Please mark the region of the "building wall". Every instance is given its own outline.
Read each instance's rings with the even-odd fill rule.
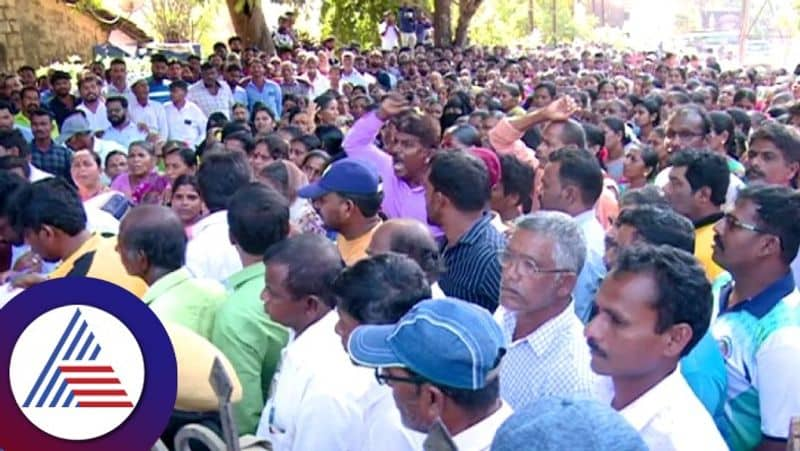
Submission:
[[[91,58],[93,45],[107,41],[107,33],[100,24],[88,14],[68,5],[61,0],[0,0],[0,71],[11,71],[24,64],[37,67],[68,58],[73,55],[79,55],[85,62]]]

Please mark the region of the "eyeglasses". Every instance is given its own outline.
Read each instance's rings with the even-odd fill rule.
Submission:
[[[775,235],[774,233],[753,224],[743,222],[731,213],[724,213],[723,219],[727,228],[737,228],[747,230],[753,232],[765,234]]]
[[[506,269],[514,265],[518,265],[524,276],[530,276],[536,274],[574,273],[574,271],[567,269],[544,269],[540,268],[533,258],[512,252],[507,249],[498,251],[498,258],[502,268]]]
[[[409,377],[393,376],[389,374],[384,372],[386,370],[383,368],[375,368],[375,378],[379,385],[385,385],[391,382],[395,382],[408,383],[416,385],[421,385],[428,382],[427,380],[419,376],[413,374]]]

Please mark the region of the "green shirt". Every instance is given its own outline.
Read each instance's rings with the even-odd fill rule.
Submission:
[[[240,435],[255,433],[264,405],[269,394],[269,388],[281,354],[288,341],[288,330],[271,320],[264,310],[260,295],[265,286],[265,266],[261,262],[247,267],[229,277],[227,283],[229,295],[227,300],[218,311],[211,338],[212,343],[220,349],[230,361],[236,372],[242,386],[243,392],[242,400],[234,405],[235,413]]]
[[[14,115],[14,121],[15,125],[21,126],[30,129],[32,129],[31,121],[21,112]],[[59,135],[58,127],[55,121],[53,119],[52,123],[51,138],[55,140]]]
[[[143,299],[163,322],[173,322],[181,325],[210,340],[217,310],[225,298],[226,294],[223,286],[217,282],[212,280],[192,278],[191,273],[184,267],[170,273],[155,282],[145,293]]]

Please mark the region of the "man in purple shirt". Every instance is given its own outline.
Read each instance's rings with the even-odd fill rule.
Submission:
[[[428,223],[425,199],[424,179],[428,170],[430,158],[439,146],[440,128],[438,122],[429,116],[410,111],[410,107],[404,99],[397,97],[387,97],[376,111],[366,114],[355,123],[343,141],[343,147],[349,157],[370,162],[376,167],[382,179],[384,194],[382,210],[389,218],[413,218],[427,224],[435,237],[440,238],[444,233],[437,227]],[[376,137],[385,123],[390,120],[394,122],[396,130],[394,139],[384,139],[384,150],[379,149],[375,144]]]

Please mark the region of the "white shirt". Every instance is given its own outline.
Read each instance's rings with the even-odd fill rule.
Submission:
[[[148,101],[146,105],[142,106],[139,102],[134,99],[130,102],[128,110],[131,121],[137,124],[145,124],[148,128],[150,132],[158,133],[162,139],[167,139],[169,132],[164,106],[158,102]]]
[[[381,46],[382,50],[391,50],[399,46],[399,30],[396,24],[389,25],[385,21],[379,24],[379,31],[381,39]]]
[[[105,104],[102,101],[98,101],[98,105],[96,111],[92,112],[86,105],[82,103],[77,106],[76,109],[84,112],[87,120],[92,131],[96,132],[104,130],[111,126],[111,125],[107,118],[107,112]]]
[[[591,358],[590,351],[583,334],[584,326],[574,313],[574,307],[571,302],[564,311],[550,319],[524,338],[512,341],[516,323],[517,314],[500,306],[495,313],[495,318],[503,330],[504,335],[509,345],[501,366],[500,381],[500,396],[516,410],[521,409],[542,397],[553,396],[569,398],[593,398],[598,376],[591,371],[590,364]]]
[[[193,227],[193,238],[188,243],[186,253],[186,265],[197,278],[204,278],[213,279],[223,283],[232,275],[242,269],[241,261],[235,247],[230,242],[227,218],[227,210],[223,210],[211,214],[196,223]]]
[[[696,450],[711,451],[728,451],[727,447],[711,417],[692,391],[678,367],[672,373],[619,412],[640,434],[651,451],[692,451]],[[610,404],[614,396],[613,384],[610,379],[603,378],[600,383],[603,388],[604,401]]]
[[[346,74],[342,70],[341,77],[341,82],[349,83],[354,86],[362,86],[367,89],[369,84],[367,79],[354,68],[353,68],[350,74]]]
[[[328,78],[317,72],[314,80],[312,81],[306,77],[306,79],[312,87],[312,92],[311,96],[313,100],[314,99],[319,96],[330,90],[330,82]]]
[[[215,112],[222,112],[226,118],[230,118],[231,113],[234,102],[233,95],[227,83],[223,81],[217,82],[218,86],[218,90],[216,95],[212,95],[201,79],[189,87],[187,99],[196,104],[201,110],[205,116],[209,116]]]
[[[132,142],[139,141],[143,141],[147,140],[147,133],[140,130],[136,123],[129,121],[122,129],[112,126],[106,129],[103,135],[103,139],[115,142],[128,149]]]
[[[359,401],[363,411],[363,417],[364,427],[363,440],[360,450],[365,451],[373,451],[379,449],[383,451],[416,451],[422,449],[425,434],[414,431],[403,426],[399,411],[396,406],[391,390],[388,386],[380,385],[373,379],[369,390]]]
[[[179,110],[172,102],[168,102],[163,106],[166,114],[170,140],[177,140],[185,143],[191,146],[197,146],[205,139],[207,119],[205,115],[197,105],[187,100],[184,106]]]
[[[47,172],[41,170],[29,163],[28,165],[30,169],[30,173],[29,180],[32,183],[41,180],[53,177],[53,175]]]
[[[513,410],[508,404],[503,401],[501,407],[493,414],[478,423],[454,436],[453,441],[459,451],[489,451],[496,432],[505,420],[513,414]]]
[[[363,410],[358,400],[363,398],[374,378],[372,370],[354,366],[334,330],[338,318],[336,312],[332,311],[308,328],[282,351],[282,359],[272,383],[271,395],[265,406],[256,435],[269,439],[274,451],[350,451],[359,449],[363,436]]]
[[[431,285],[432,299],[442,299],[447,297],[439,285],[438,282],[435,282]]]
[[[101,164],[105,166],[105,162],[107,155],[113,151],[119,151],[126,155],[128,154],[128,148],[123,146],[116,142],[102,139],[94,137],[93,151],[99,156],[101,160]]]
[[[731,173],[730,176],[729,185],[726,194],[725,208],[731,208],[734,206],[739,190],[746,186],[744,182],[735,175]],[[672,167],[669,166],[658,173],[654,181],[654,185],[663,190],[663,189],[669,181],[669,175]]]
[[[584,237],[586,246],[586,258],[582,269],[578,277],[573,293],[576,314],[581,321],[585,323],[588,321],[596,292],[599,286],[600,280],[605,276],[606,270],[603,258],[605,251],[605,231],[597,219],[595,210],[591,209],[574,217]]]

